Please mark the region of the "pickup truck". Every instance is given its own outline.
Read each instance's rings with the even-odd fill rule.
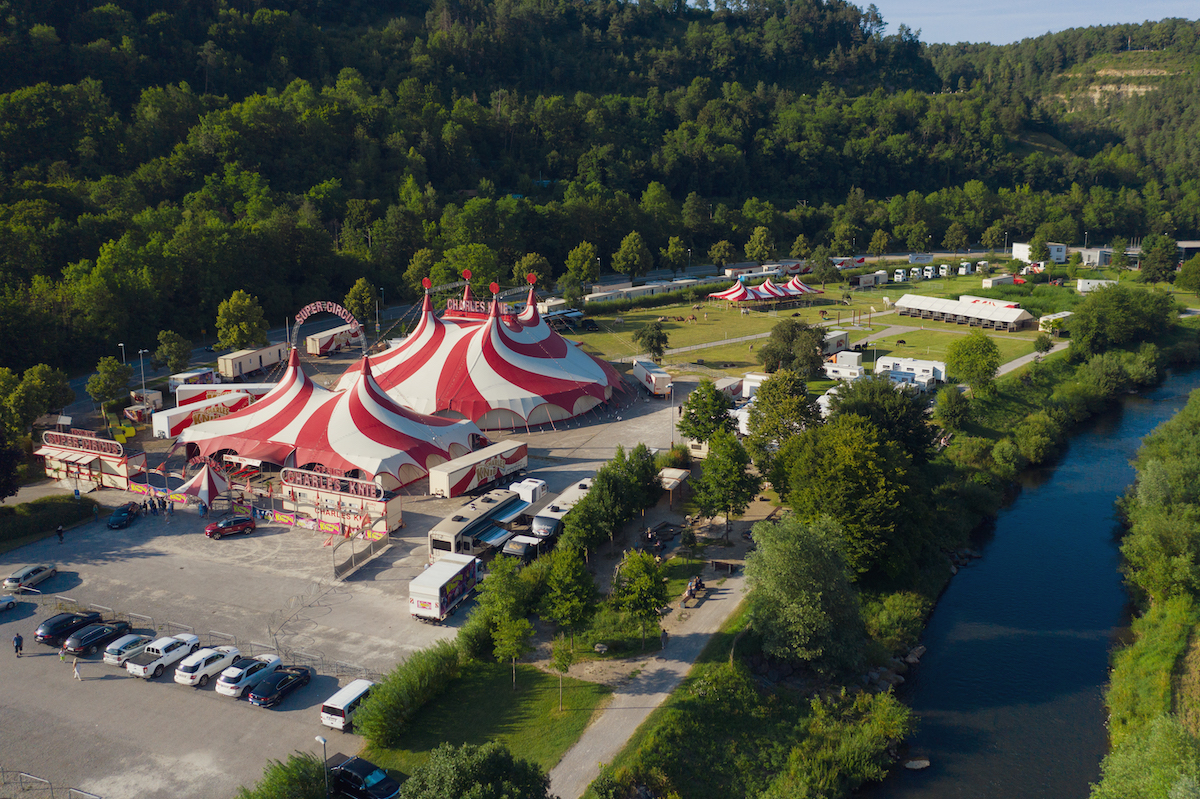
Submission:
[[[189,634],[182,634],[172,637],[161,638],[146,646],[142,653],[126,660],[125,667],[131,675],[148,679],[156,678],[162,675],[166,668],[199,649],[200,644],[197,636]]]
[[[400,784],[379,767],[362,758],[354,756],[349,757],[337,752],[326,761],[330,786],[342,795],[354,799],[393,799],[399,795]]]

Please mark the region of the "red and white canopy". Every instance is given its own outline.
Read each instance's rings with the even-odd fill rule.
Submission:
[[[231,450],[244,457],[284,464],[292,449],[288,442],[294,440],[294,430],[330,396],[330,392],[312,381],[300,364],[297,350],[292,350],[289,356],[288,368],[277,386],[252,405],[216,420],[193,426],[183,431],[177,440],[181,443],[197,445],[201,455],[210,456],[222,450]]]
[[[199,472],[172,493],[180,493],[195,496],[205,504],[211,506],[214,499],[229,489],[229,483],[219,472],[205,463]]]
[[[777,285],[768,277],[763,283],[750,289],[762,298],[768,300],[773,300],[784,299],[792,296],[786,289]]]
[[[531,288],[525,310],[517,317],[501,317],[498,302],[494,297],[487,316],[477,319],[437,318],[426,296],[420,322],[412,334],[395,347],[371,359],[371,368],[378,376],[378,382],[394,400],[422,412],[469,419],[485,430],[555,421],[576,416],[607,400],[622,383],[620,375],[608,364],[580,350],[546,325],[536,308],[536,296]],[[339,391],[354,378],[348,371],[338,383]]]
[[[431,467],[470,453],[483,438],[477,426],[468,420],[455,420],[420,414],[400,406],[387,395],[372,376],[369,362],[363,358],[346,374],[355,376],[346,389],[330,395],[303,423],[293,441],[295,447],[294,462],[299,467],[315,464],[342,471],[358,470],[374,478],[389,474],[402,486],[426,475]]]
[[[708,296],[715,299],[734,302],[751,301],[756,301],[762,299],[755,294],[742,283],[739,281],[729,288],[720,292],[710,293]]]
[[[782,287],[793,295],[814,294],[824,293],[822,290],[811,287],[800,280],[799,276],[795,276]]]

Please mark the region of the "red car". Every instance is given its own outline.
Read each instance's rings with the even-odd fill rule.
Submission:
[[[205,535],[210,538],[218,540],[227,535],[239,534],[249,534],[256,529],[255,521],[248,517],[233,517],[217,523],[207,525],[205,529]]]

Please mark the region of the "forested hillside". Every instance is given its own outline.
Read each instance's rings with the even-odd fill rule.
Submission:
[[[3,341],[37,340],[45,349],[8,351],[6,362],[16,369],[47,358],[58,366],[88,366],[119,342],[148,347],[159,329],[210,335],[218,303],[239,287],[258,295],[273,325],[311,299],[339,298],[364,274],[394,301],[423,275],[471,266],[482,281],[513,282],[513,265],[529,252],[545,256],[559,275],[569,252],[584,241],[594,244],[605,271],[624,236],[636,229],[655,254],[677,235],[697,262],[721,239],[740,249],[756,226],[767,226],[784,255],[797,235],[840,252],[862,251],[878,229],[898,248],[936,247],[956,220],[974,242],[1042,236],[1069,241],[1160,232],[1195,235],[1200,225],[1193,72],[1165,76],[1154,91],[1081,111],[1054,99],[1063,72],[1097,57],[1148,47],[1171,53],[1190,69],[1196,58],[1196,24],[1178,22],[1073,31],[1004,48],[925,46],[903,25],[891,35],[878,11],[835,0],[691,8],[684,5],[461,0],[356,2],[263,0],[75,2],[7,1],[0,24],[0,331]]]

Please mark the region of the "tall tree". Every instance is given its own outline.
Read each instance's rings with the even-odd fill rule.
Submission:
[[[768,373],[786,369],[795,372],[804,380],[816,379],[822,375],[824,329],[810,325],[801,319],[787,318],[775,325],[766,343],[759,348],[758,359]]]
[[[66,374],[45,364],[38,364],[26,370],[18,384],[4,397],[0,397],[3,402],[3,415],[12,432],[23,434],[29,430],[37,418],[53,410],[61,410],[74,401],[74,393],[70,386]]]
[[[727,540],[733,518],[743,514],[761,487],[761,479],[749,471],[751,461],[742,444],[729,431],[719,430],[710,437],[708,454],[703,463],[701,477],[694,482],[694,500],[702,514],[710,518],[720,513],[725,517],[725,535]]]
[[[1157,234],[1151,234],[1142,241],[1141,271],[1142,281],[1148,283],[1169,282],[1174,278],[1176,266],[1178,262],[1178,250],[1175,240],[1168,236]]]
[[[514,264],[512,276],[514,284],[519,287],[528,285],[528,277],[531,273],[536,279],[536,284],[546,290],[553,285],[553,270],[549,261],[543,256],[537,253],[528,253]]]
[[[653,261],[649,250],[642,237],[638,232],[634,231],[625,237],[613,258],[612,264],[615,271],[628,275],[633,279],[647,274],[653,266]]]
[[[433,266],[439,260],[433,249],[421,248],[414,253],[404,274],[404,282],[411,292],[419,296],[423,294],[422,280],[430,277]]]
[[[152,357],[152,363],[166,365],[170,372],[177,373],[186,371],[191,359],[193,343],[176,332],[169,330],[163,330],[158,333],[158,346]]]
[[[645,646],[647,622],[659,619],[659,612],[667,603],[668,599],[662,571],[651,554],[643,551],[631,551],[620,565],[613,589],[613,599],[617,606],[638,620],[641,625],[643,650]]]
[[[1184,263],[1175,281],[1176,287],[1182,290],[1194,293],[1200,296],[1200,255],[1196,255]]]
[[[661,359],[669,345],[668,335],[660,322],[654,321],[645,324],[633,334],[633,341],[641,347],[642,351],[650,354],[651,358],[657,361]]]
[[[1005,232],[1000,225],[993,224],[986,229],[983,234],[981,240],[981,245],[993,253],[999,250],[1004,246],[1005,236]]]
[[[18,470],[24,458],[24,454],[20,448],[10,441],[9,434],[4,425],[0,425],[0,504],[7,498],[15,495],[21,486],[18,477]]]
[[[596,588],[590,572],[586,569],[581,552],[577,549],[563,546],[551,553],[549,572],[546,583],[546,592],[543,602],[546,616],[569,632],[572,648],[574,645],[574,633],[590,615],[595,604]]]
[[[376,287],[364,277],[360,277],[345,296],[342,305],[348,311],[365,327],[370,319],[375,317],[378,304],[378,293]]]
[[[718,390],[711,379],[703,378],[695,390],[690,393],[682,405],[678,427],[680,434],[695,441],[706,442],[719,430],[734,432],[734,422],[728,411],[733,408],[733,401],[727,394]]]
[[[915,464],[923,464],[929,460],[936,433],[926,420],[926,402],[918,396],[899,391],[889,378],[879,375],[842,384],[830,400],[830,418],[842,415],[853,414],[867,419],[889,439],[898,443],[910,456]]]
[[[744,249],[748,260],[757,262],[761,266],[764,262],[774,259],[776,251],[774,239],[769,229],[763,225],[755,228]]]
[[[1001,362],[1001,353],[995,342],[980,330],[976,329],[966,336],[959,338],[950,345],[947,352],[947,369],[954,378],[966,382],[976,395],[988,395],[994,391],[994,379]]]
[[[788,513],[780,522],[761,522],[755,525],[752,533],[756,548],[746,558],[750,628],[762,637],[764,651],[776,658],[809,662],[819,671],[830,674],[856,667],[861,659],[866,639],[859,598],[842,552],[843,541],[838,526],[827,518],[809,524]]]
[[[506,616],[499,619],[493,632],[494,654],[497,660],[509,659],[511,663],[513,690],[516,690],[516,680],[515,661],[531,650],[530,641],[534,632],[533,626],[527,619]]]
[[[710,261],[720,269],[723,269],[727,264],[731,262],[735,254],[733,246],[728,240],[722,240],[713,244],[708,251],[708,257]]]
[[[599,276],[599,258],[595,245],[585,240],[571,250],[567,257],[565,265],[567,274],[572,276],[584,285],[596,282]]]
[[[909,477],[909,459],[898,444],[888,440],[864,417],[846,415],[805,431],[782,446],[778,454],[778,462],[787,468],[788,502],[801,521],[810,523],[829,515],[841,525],[844,541],[844,553],[851,569],[862,575],[876,570],[893,577],[909,574],[918,560],[920,544],[911,533],[921,524],[911,509],[906,512],[903,502],[912,492]]]
[[[811,256],[813,249],[806,234],[799,234],[794,241],[790,250],[790,256],[795,259],[806,260]]]
[[[745,441],[747,449],[760,473],[768,477],[778,492],[786,491],[786,480],[777,480],[772,470],[774,452],[788,440],[808,427],[820,424],[821,416],[814,402],[809,397],[805,381],[797,374],[789,370],[779,370],[758,388],[749,412],[748,425],[749,434]]]
[[[569,644],[564,636],[558,636],[552,644],[550,664],[552,669],[558,673],[559,679],[559,712],[562,712],[563,677],[568,673],[575,660],[575,656],[573,642]]]
[[[268,344],[267,335],[268,326],[262,308],[257,298],[238,288],[227,300],[220,302],[216,323],[219,346],[223,349],[239,350],[251,347],[260,347]]]
[[[961,251],[965,250],[968,245],[968,234],[965,226],[961,222],[955,221],[949,225],[942,244],[945,249],[952,250],[955,256]]]
[[[113,356],[104,356],[97,364],[95,373],[89,379],[84,390],[96,401],[103,403],[111,402],[125,394],[129,389],[129,383],[133,373],[133,368],[122,363]]]
[[[660,265],[664,268],[670,269],[673,278],[677,272],[684,268],[687,256],[687,250],[684,246],[682,240],[676,236],[669,237],[667,248],[660,249]]]
[[[877,229],[872,236],[868,250],[869,253],[877,257],[881,257],[888,249],[890,242],[890,238],[886,231],[882,229]]]
[[[1123,271],[1129,269],[1131,265],[1131,261],[1127,251],[1128,246],[1128,242],[1124,237],[1113,237],[1112,244],[1112,251],[1110,265],[1119,271]]]

